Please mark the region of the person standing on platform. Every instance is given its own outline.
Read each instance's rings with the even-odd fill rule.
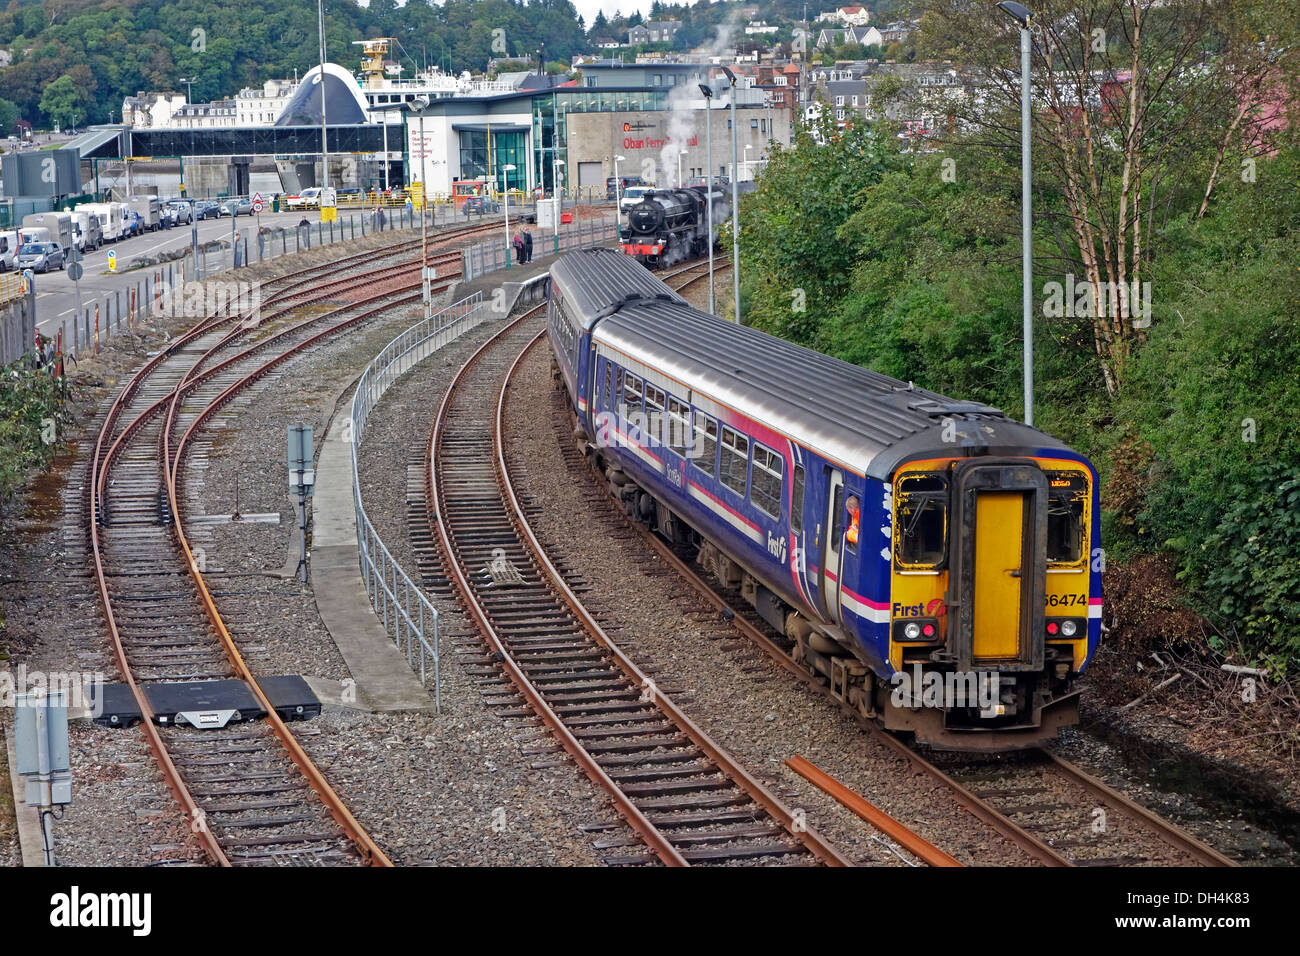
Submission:
[[[530,231],[525,229],[522,236],[524,251],[524,263],[531,262],[533,255],[533,246],[534,242]]]

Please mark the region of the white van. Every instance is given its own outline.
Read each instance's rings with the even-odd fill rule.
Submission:
[[[72,211],[74,237],[78,250],[83,252],[90,250],[98,249],[102,244],[102,231],[98,217],[91,213],[84,211],[82,207],[76,207]]]
[[[0,231],[0,271],[7,271],[14,268],[19,236],[16,231]]]
[[[110,202],[104,203],[84,204],[76,208],[96,217],[99,221],[101,233],[101,242],[106,243],[120,240],[123,234],[123,206],[119,203]]]

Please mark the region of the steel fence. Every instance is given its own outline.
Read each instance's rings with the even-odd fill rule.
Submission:
[[[558,238],[551,232],[535,231],[535,254],[542,255],[590,247],[617,239],[617,228],[611,220],[582,220],[560,228]],[[511,269],[515,264],[513,249],[502,234],[502,239],[480,243],[463,249],[463,274],[465,281],[470,281],[488,272]]]
[[[351,405],[351,461],[355,515],[360,567],[372,607],[413,669],[418,669],[421,682],[427,685],[427,667],[431,661],[433,669],[435,705],[440,712],[440,654],[437,610],[392,555],[367,516],[362,501],[358,469],[358,452],[369,416],[388,389],[410,369],[483,320],[490,313],[478,292],[404,330],[378,353],[360,377]]]

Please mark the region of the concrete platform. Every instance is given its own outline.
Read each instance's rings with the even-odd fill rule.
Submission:
[[[313,535],[310,557],[311,583],[319,613],[356,681],[357,700],[373,711],[434,711],[433,694],[424,688],[373,611],[360,572],[356,536],[350,446],[341,438],[346,414],[335,414],[317,460],[316,483],[312,501]]]
[[[16,756],[12,736],[12,720],[0,727],[5,739],[10,776],[22,863],[23,867],[45,867],[44,842],[38,808],[27,805],[25,801],[25,787],[16,767]]]

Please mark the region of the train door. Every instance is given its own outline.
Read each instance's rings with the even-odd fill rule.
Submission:
[[[959,464],[954,471],[954,541],[949,605],[956,612],[956,635],[949,634],[950,649],[956,651],[961,669],[993,666],[1013,670],[1042,668],[1044,645],[1043,595],[1046,576],[1045,545],[1047,486],[1043,472],[1030,462],[973,460]]]
[[[842,569],[842,551],[844,543],[845,494],[842,472],[837,469],[829,469],[827,504],[828,510],[825,526],[828,530],[823,543],[820,566],[819,589],[827,619],[833,623],[840,620],[840,576]]]

